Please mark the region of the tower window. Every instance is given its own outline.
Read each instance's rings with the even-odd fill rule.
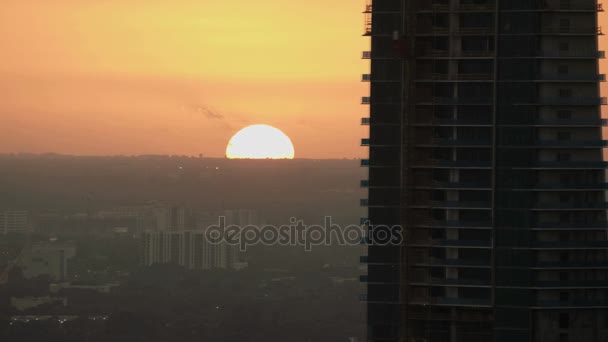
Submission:
[[[560,98],[568,98],[572,97],[572,89],[566,88],[562,88],[564,89],[559,89],[559,91],[558,93]]]
[[[570,132],[564,131],[557,133],[557,140],[563,141],[568,140],[570,140],[571,136]]]
[[[569,314],[567,313],[560,313],[559,316],[559,328],[562,329],[568,329],[569,327]]]
[[[557,115],[558,119],[563,120],[567,120],[571,119],[571,115],[572,113],[571,111],[561,110],[559,111],[557,111]]]

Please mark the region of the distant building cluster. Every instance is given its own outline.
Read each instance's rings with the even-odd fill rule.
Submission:
[[[209,269],[239,269],[247,266],[242,260],[238,246],[230,245],[226,243],[214,244],[206,239],[205,232],[208,227],[218,223],[220,215],[224,217],[227,225],[239,225],[244,226],[258,223],[257,211],[244,209],[238,210],[227,210],[214,213],[205,212],[198,215],[194,229],[186,230],[182,229],[148,230],[143,233],[143,263],[149,266],[155,264],[177,264],[190,269],[204,270]]]
[[[28,231],[28,223],[29,223],[27,211],[14,210],[12,211],[0,211],[0,234],[5,235],[13,233],[24,233]]]
[[[30,246],[24,250],[21,259],[20,265],[23,269],[23,274],[25,278],[34,278],[40,276],[49,276],[52,281],[66,281],[68,274],[68,260],[76,255],[76,248],[71,244],[51,242],[46,242],[42,243],[37,243]]]

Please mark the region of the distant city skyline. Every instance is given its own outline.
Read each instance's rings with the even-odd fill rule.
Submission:
[[[360,51],[368,49],[369,43],[361,37],[361,3],[347,0],[336,0],[329,6],[319,0],[312,0],[305,4],[280,2],[276,0],[218,2],[181,0],[169,3],[155,0],[142,3],[136,0],[99,2],[59,0],[49,3],[32,0],[9,0],[4,2],[0,20],[0,36],[4,49],[0,83],[4,98],[0,103],[0,114],[9,129],[3,135],[0,153],[28,152],[84,155],[151,154],[203,155],[223,158],[229,138],[244,126],[258,123],[272,125],[284,131],[293,141],[299,158],[325,158],[360,157],[366,152],[356,144],[362,132],[357,119],[364,115],[357,98],[367,91],[367,86],[359,82],[360,74],[366,72],[366,62],[359,59]]]

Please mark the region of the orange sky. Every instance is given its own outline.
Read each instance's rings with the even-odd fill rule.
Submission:
[[[367,87],[359,82],[361,74],[367,71],[366,62],[359,59],[361,51],[367,49],[369,41],[361,36],[363,1],[343,0],[308,0],[304,2],[277,0],[52,0],[3,0],[0,15],[0,45],[2,49],[0,68],[0,116],[5,128],[0,139],[0,152],[51,152],[77,154],[172,154],[223,156],[227,142],[236,131],[249,124],[264,123],[278,127],[291,137],[298,157],[313,158],[359,157],[365,152],[358,144],[366,131],[358,124],[366,109],[359,104],[359,97],[366,94]]]
[[[259,0],[3,0],[0,15],[0,115],[4,128],[0,140],[0,152],[51,152],[75,154],[183,154],[221,157],[231,136],[243,126],[262,122],[278,127],[291,137],[296,149],[296,157],[313,158],[359,157],[367,153],[358,143],[368,133],[359,124],[360,116],[366,116],[367,108],[359,104],[360,96],[367,94],[367,86],[359,82],[360,74],[369,71],[368,63],[359,59],[360,51],[368,49],[369,39],[361,37],[363,0],[309,0],[305,1]]]

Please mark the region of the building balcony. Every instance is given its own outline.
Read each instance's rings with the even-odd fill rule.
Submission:
[[[370,104],[371,102],[371,97],[362,97],[361,100],[361,104]]]
[[[534,169],[541,170],[545,169],[550,170],[565,170],[588,169],[604,169],[608,167],[608,163],[601,161],[596,162],[594,161],[572,161],[562,162],[558,161],[552,162],[515,162],[507,162],[501,161],[499,167],[499,168],[528,169]]]
[[[416,35],[447,35],[451,32],[450,31],[448,27],[438,26],[423,26],[421,25],[416,28]]]
[[[469,74],[463,74],[465,73],[457,74],[452,74],[452,75],[440,73],[419,73],[416,77],[416,82],[437,81],[490,81],[494,79],[493,74],[489,73]]]
[[[421,181],[416,181],[412,186],[412,188],[417,189],[459,189],[463,190],[468,189],[491,189],[491,184],[479,182],[445,182],[429,180],[423,180]]]
[[[541,27],[540,32],[541,34],[558,35],[603,35],[602,28],[600,27],[561,27],[547,26],[545,27]],[[535,32],[531,34],[536,34]]]
[[[573,126],[582,127],[589,127],[608,126],[608,119],[578,119],[574,118],[568,119],[559,119],[539,119],[533,120],[526,122],[506,122],[498,124],[501,126],[528,126],[551,127],[569,127]]]
[[[482,35],[494,35],[495,33],[495,28],[493,27],[460,27],[455,33],[459,35],[473,35],[477,36]]]
[[[531,230],[603,230],[608,229],[608,221],[601,221],[597,221],[587,222],[583,221],[561,222],[539,222],[531,226]]]
[[[421,59],[431,58],[444,59],[460,59],[487,58],[491,58],[495,56],[495,52],[492,50],[463,51],[459,53],[450,53],[449,51],[436,49],[424,48],[426,49],[419,49],[416,54],[416,58]]]
[[[412,125],[413,126],[492,126],[492,118],[488,117],[470,118],[448,119],[442,119],[431,117],[424,117],[420,118],[416,118]]]
[[[410,168],[437,168],[470,169],[488,169],[492,167],[492,161],[455,161],[447,160],[425,159],[417,159],[410,161]]]
[[[473,298],[459,298],[437,297],[414,297],[410,299],[408,304],[411,305],[434,306],[466,307],[491,307],[492,303],[491,299]]]
[[[360,58],[365,59],[371,59],[372,57],[372,52],[370,51],[363,51],[362,53],[362,57]]]
[[[579,12],[577,11],[586,12],[600,12],[604,11],[602,3],[595,4],[591,3],[583,3],[575,1],[569,1],[567,2],[563,2],[551,4],[549,3],[544,3],[540,10],[549,11],[570,11]]]
[[[431,1],[419,1],[416,8],[416,12],[446,12],[450,10],[449,5],[445,3],[438,3]]]
[[[488,147],[492,145],[492,142],[488,140],[474,139],[451,139],[447,138],[443,139],[435,138],[437,139],[430,139],[426,141],[418,141],[414,142],[414,146],[429,147],[447,147],[451,146],[466,147]]]
[[[361,81],[364,82],[399,82],[402,80],[396,76],[397,74],[394,75],[392,79],[386,78],[382,78],[384,79],[378,78],[379,77],[371,74],[362,74]]]
[[[578,250],[595,249],[603,249],[608,248],[608,241],[541,241],[543,242],[536,241],[531,244],[532,249],[551,250],[555,250],[574,249]]]
[[[446,228],[459,229],[491,229],[493,225],[491,221],[470,221],[466,220],[452,221],[430,220],[424,220],[420,222],[414,222],[411,227],[422,228],[426,228],[435,229],[433,228],[442,229]]]
[[[539,98],[539,102],[523,103],[514,103],[517,105],[527,104],[550,105],[562,105],[585,106],[590,106],[607,105],[608,101],[606,97],[578,97],[564,98],[557,97],[553,98]]]
[[[488,201],[422,201],[420,200],[410,204],[409,207],[412,208],[456,208],[479,209],[491,209],[491,203]]]
[[[608,288],[608,280],[545,280],[543,281],[536,281],[533,286],[535,288],[590,288]]]
[[[601,51],[586,49],[582,50],[566,51],[553,50],[547,51],[542,51],[538,53],[538,57],[547,58],[551,58],[582,59],[605,59],[605,51]],[[528,58],[531,56],[518,56]]]
[[[575,148],[600,148],[608,146],[608,140],[591,140],[587,141],[575,140],[539,140],[535,141],[528,141],[530,142],[521,141],[505,143],[499,143],[499,147],[511,147],[534,148],[566,148],[570,149]]]
[[[538,261],[530,268],[541,270],[559,270],[582,269],[608,269],[608,261],[601,261],[579,262],[575,262],[567,261],[563,262],[559,261],[546,262],[542,262]]]
[[[484,249],[492,247],[492,241],[474,240],[460,240],[462,239],[454,240],[422,238],[417,239],[413,238],[408,241],[408,246],[413,247],[440,247],[463,248],[482,248]]]
[[[532,204],[531,210],[603,210],[608,209],[608,203],[603,201],[593,202],[582,202],[578,201],[564,202],[548,202],[544,201]]]
[[[367,0],[365,6],[363,13],[401,13],[401,8],[400,4],[393,2],[389,2],[383,1],[385,2],[373,3],[376,1],[371,0]]]
[[[477,260],[455,259],[434,258],[430,257],[425,257],[421,258],[411,258],[410,262],[416,266],[427,267],[451,267],[474,268],[488,268],[492,267],[491,260]]]
[[[494,102],[492,97],[425,97],[415,99],[417,100],[416,104],[419,105],[490,105]]]
[[[567,74],[569,75],[552,74],[547,75],[543,75],[534,81],[541,82],[561,82],[565,81],[572,82],[606,82],[606,74],[581,74],[575,75]],[[530,80],[508,80],[507,82],[519,81],[524,82],[530,82]]]
[[[538,183],[536,184],[527,184],[529,185],[517,184],[509,185],[504,188],[514,191],[531,191],[535,192],[540,191],[587,191],[592,190],[603,191],[608,189],[608,183]]]
[[[599,298],[594,300],[585,300],[581,299],[579,300],[575,299],[566,301],[550,300],[539,300],[532,306],[535,308],[562,308],[566,309],[573,308],[604,308],[608,307],[608,300]]]
[[[431,277],[423,277],[419,278],[413,278],[409,281],[410,285],[419,286],[448,286],[471,287],[490,287],[490,281],[481,279],[451,279]]]
[[[362,118],[361,119],[361,125],[370,125],[371,121],[372,120],[368,117],[364,117]]]
[[[483,4],[479,3],[481,4],[460,4],[458,8],[459,11],[464,12],[494,12],[496,8],[496,7],[495,3],[487,3]]]

